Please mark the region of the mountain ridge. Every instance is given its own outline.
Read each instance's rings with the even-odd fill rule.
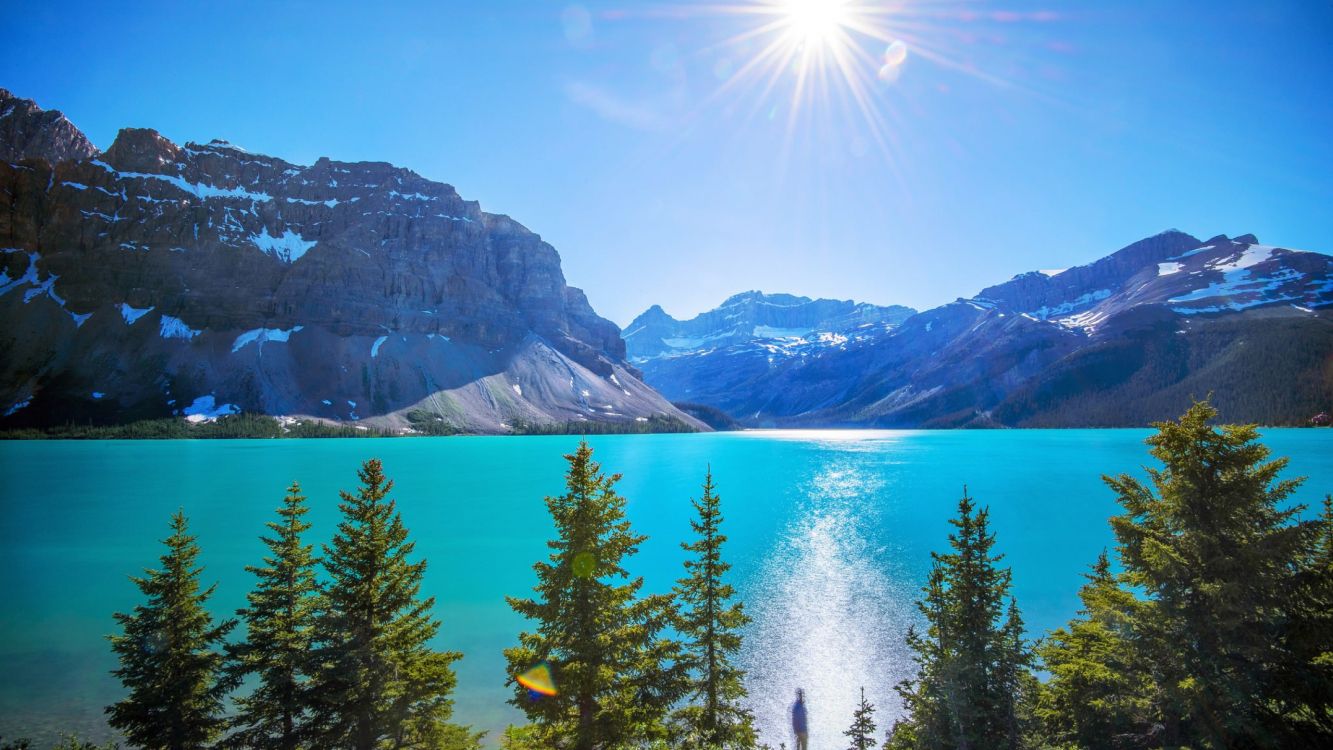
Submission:
[[[306,167],[240,149],[222,140],[177,145],[149,128],[124,128],[107,150],[97,153],[63,116],[4,93],[0,133],[22,136],[5,147],[18,160],[0,160],[0,179],[11,209],[0,217],[0,336],[10,352],[0,367],[0,423],[30,427],[84,418],[100,421],[175,415],[208,418],[237,411],[366,422],[381,428],[413,430],[410,416],[469,432],[507,432],[516,424],[545,425],[584,421],[642,423],[663,416],[690,428],[703,428],[640,382],[628,361],[618,327],[595,314],[582,290],[566,285],[556,250],[509,216],[487,213],[453,188],[384,162],[338,162],[325,157]]]
[[[782,427],[1139,426],[1180,413],[1192,397],[1211,393],[1239,420],[1290,424],[1303,422],[1333,402],[1333,257],[1262,244],[1252,235],[1201,239],[1170,229],[1131,244],[1093,262],[1057,272],[1026,272],[967,297],[912,315],[889,329],[869,328],[867,335],[800,355],[737,367],[738,358],[721,351],[693,351],[687,356],[664,356],[661,351],[636,361],[649,383],[674,401],[696,403],[721,410],[749,426]],[[1241,355],[1242,351],[1265,352],[1261,365]]]

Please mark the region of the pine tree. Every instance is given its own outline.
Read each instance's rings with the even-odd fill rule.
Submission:
[[[544,500],[555,524],[556,538],[549,542],[550,560],[536,563],[536,599],[508,598],[511,608],[536,623],[536,631],[520,633],[518,646],[505,650],[515,694],[510,703],[524,711],[533,726],[513,734],[540,747],[577,750],[607,750],[664,739],[664,715],[685,692],[685,674],[677,644],[662,636],[671,619],[670,596],[640,596],[642,578],[631,578],[624,564],[646,538],[633,533],[624,513],[625,501],[613,488],[621,477],[604,475],[585,441],[574,454],[568,455],[567,493]],[[540,663],[548,663],[555,677],[555,695],[536,695],[519,683],[516,677]]]
[[[205,606],[216,586],[200,590],[201,567],[195,567],[199,551],[182,510],[173,514],[160,569],[147,569],[144,577],[131,577],[148,601],[129,614],[114,614],[124,633],[109,638],[121,664],[114,673],[130,691],[126,698],[106,708],[110,726],[122,732],[132,745],[150,750],[191,750],[204,747],[219,735],[226,723],[222,715],[225,696],[234,685],[224,674],[225,658],[222,648],[225,636],[236,624],[231,620],[215,623]]]
[[[916,678],[897,686],[911,717],[894,729],[892,747],[937,748],[1016,748],[1022,746],[1021,705],[1024,692],[1030,690],[1029,653],[1022,636],[1022,624],[1016,604],[1009,598],[1010,572],[997,565],[1002,556],[991,554],[995,539],[988,529],[988,509],[976,510],[965,489],[949,540],[953,552],[933,555],[933,566],[918,606],[929,626],[924,634],[910,628],[907,640],[919,669]]]
[[[865,697],[864,686],[860,690],[861,698],[860,703],[854,714],[853,723],[843,734],[848,737],[850,742],[848,750],[873,750],[876,746],[875,735],[876,725],[873,719],[874,707]]]
[[[453,710],[450,695],[457,681],[451,665],[462,656],[455,652],[436,652],[428,646],[441,624],[430,615],[435,599],[418,596],[427,563],[408,561],[415,548],[389,495],[393,484],[384,477],[379,459],[366,461],[357,473],[362,484],[355,495],[341,492],[343,519],[331,544],[324,546],[324,565],[329,579],[315,625],[316,653],[320,665],[310,693],[314,709],[315,747],[352,749],[478,747],[478,736],[447,722]]]
[[[732,566],[722,560],[722,546],[727,538],[720,530],[723,518],[709,469],[699,501],[691,500],[699,519],[690,521],[697,540],[681,547],[695,556],[684,563],[688,575],[679,581],[675,590],[679,611],[676,628],[683,640],[684,661],[691,671],[690,704],[677,710],[672,718],[679,735],[678,744],[694,747],[721,748],[752,748],[756,741],[751,713],[738,703],[747,695],[742,681],[744,673],[730,661],[742,645],[741,630],[749,621],[740,602],[733,602],[734,588],[722,579]]]
[[[249,606],[238,611],[247,627],[247,639],[233,648],[233,669],[237,676],[257,675],[259,681],[253,692],[236,700],[237,714],[231,723],[239,730],[229,737],[227,744],[244,748],[290,750],[306,745],[303,740],[309,715],[309,682],[316,669],[311,657],[314,618],[319,596],[312,545],[303,544],[301,535],[311,527],[301,519],[309,511],[298,483],[293,483],[288,489],[277,521],[266,524],[275,536],[261,538],[270,551],[263,567],[246,566],[258,579],[255,589],[247,595]]]
[[[1037,710],[1044,741],[1054,747],[1074,746],[1088,750],[1109,750],[1144,746],[1153,726],[1154,667],[1143,659],[1134,636],[1135,621],[1152,605],[1137,600],[1112,574],[1107,553],[1103,551],[1079,593],[1083,607],[1067,627],[1052,632],[1037,650],[1043,664],[1051,676],[1041,693]]]
[[[1299,747],[1333,743],[1333,706],[1327,689],[1313,696],[1303,682],[1321,675],[1326,686],[1331,675],[1308,661],[1310,651],[1299,636],[1312,613],[1310,580],[1319,578],[1312,571],[1323,527],[1318,519],[1300,520],[1301,506],[1283,507],[1301,480],[1278,480],[1288,460],[1270,458],[1254,426],[1208,426],[1217,412],[1204,401],[1193,405],[1178,422],[1160,423],[1148,442],[1162,469],[1148,469],[1151,487],[1128,475],[1106,479],[1126,513],[1111,519],[1127,584],[1145,592],[1155,606],[1139,622],[1138,635],[1144,658],[1161,668],[1160,712],[1165,726],[1163,742],[1201,747]]]

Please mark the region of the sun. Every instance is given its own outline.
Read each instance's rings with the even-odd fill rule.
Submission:
[[[809,44],[829,45],[833,43],[852,19],[847,0],[782,0],[778,11],[785,16],[787,31],[795,40]]]

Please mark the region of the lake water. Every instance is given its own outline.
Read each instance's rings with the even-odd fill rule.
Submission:
[[[525,624],[507,608],[504,595],[527,595],[551,529],[542,498],[562,491],[563,456],[578,445],[575,437],[478,437],[368,440],[3,442],[0,452],[0,737],[53,738],[59,730],[106,738],[101,708],[121,695],[105,635],[115,630],[111,615],[140,601],[127,576],[156,563],[170,512],[183,506],[203,547],[204,581],[218,583],[214,612],[229,613],[241,604],[253,578],[242,570],[264,554],[258,536],[292,480],[300,480],[311,501],[312,541],[327,541],[337,521],[337,490],[355,488],[358,462],[381,457],[406,524],[429,565],[423,590],[438,599],[439,647],[462,651],[455,718],[494,732],[519,716],[506,705],[503,651]],[[722,498],[733,578],[752,616],[743,659],[754,709],[766,742],[787,741],[785,708],[798,685],[809,694],[813,748],[839,747],[861,685],[880,708],[878,724],[887,728],[899,707],[891,687],[910,672],[902,634],[917,618],[913,604],[933,551],[942,548],[963,485],[990,510],[1000,549],[1014,570],[1015,593],[1033,635],[1062,624],[1076,611],[1081,574],[1112,538],[1105,519],[1118,510],[1101,474],[1143,471],[1147,430],[1064,430],[1060,431],[821,431],[593,437],[590,441],[605,469],[625,474],[619,487],[636,530],[651,536],[628,567],[645,578],[647,591],[665,591],[681,573],[680,541],[689,535],[690,503],[710,462]],[[1314,506],[1333,485],[1333,430],[1268,430],[1264,439],[1276,454],[1292,457],[1288,474],[1310,477],[1296,498]]]

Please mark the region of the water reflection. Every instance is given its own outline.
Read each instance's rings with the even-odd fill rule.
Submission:
[[[788,711],[797,687],[804,688],[810,715],[810,747],[840,747],[862,687],[879,709],[876,722],[886,728],[899,710],[893,686],[910,673],[911,662],[902,638],[914,615],[911,586],[901,584],[888,550],[879,546],[874,534],[885,501],[881,480],[849,462],[836,462],[810,480],[805,497],[762,567],[758,581],[748,590],[747,603],[752,619],[741,661],[746,669],[750,702],[762,740],[776,748],[781,741],[793,746]]]

